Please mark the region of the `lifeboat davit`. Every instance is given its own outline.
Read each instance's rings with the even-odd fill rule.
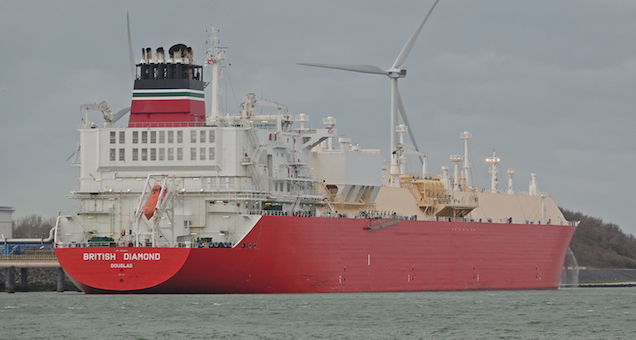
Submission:
[[[152,189],[149,197],[144,205],[143,212],[143,213],[149,221],[150,219],[154,214],[157,203],[159,201],[161,190],[162,189],[160,185],[154,185]],[[164,194],[165,196],[165,191]]]

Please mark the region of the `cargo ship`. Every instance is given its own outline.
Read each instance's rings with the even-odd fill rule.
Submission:
[[[392,103],[390,164],[384,164],[380,150],[364,149],[338,134],[336,117],[326,116],[317,127],[310,127],[308,114],[291,115],[285,106],[249,93],[234,114],[219,112],[221,64],[225,53],[219,46],[216,29],[211,28],[205,65],[196,64],[192,48],[179,43],[166,50],[145,48],[136,68],[131,108],[113,114],[105,102],[83,105],[87,115],[80,128],[80,146],[71,164],[79,168],[78,185],[71,190],[71,198],[79,201],[79,211],[59,215],[55,228],[55,252],[64,271],[84,293],[295,293],[530,289],[557,289],[567,249],[577,223],[566,221],[549,194],[538,191],[534,174],[527,193],[512,191],[513,170],[508,170],[509,190],[499,189],[498,167],[500,160],[494,153],[486,159],[492,175],[490,191],[472,184],[468,152],[469,132],[459,132],[464,145],[464,156],[452,155],[453,174],[446,165],[439,174],[428,172],[425,154],[404,142],[409,123],[397,125],[397,112],[401,107],[396,81],[407,74],[400,67],[426,20],[426,16],[391,69],[384,71],[395,85]],[[204,94],[207,88],[202,76],[204,67],[212,69],[210,112],[206,112]],[[422,173],[404,173],[408,154],[422,165]],[[375,69],[339,65],[305,64],[379,74]],[[102,111],[104,122],[90,122],[90,110]],[[117,123],[130,110],[128,124]]]

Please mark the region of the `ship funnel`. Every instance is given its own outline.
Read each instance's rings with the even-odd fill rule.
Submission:
[[[157,63],[165,63],[165,53],[163,47],[158,47],[156,51],[156,55]]]
[[[194,61],[185,59],[186,53],[192,53],[192,49],[188,49],[185,44],[177,44],[167,49],[163,47],[143,48],[141,60],[137,66],[137,75],[134,86],[134,91],[129,122],[129,127],[145,127],[155,123],[164,122],[191,124],[205,123],[205,103],[203,95],[205,84],[202,80],[202,70],[203,66],[195,65]],[[166,109],[166,102],[165,98],[178,101],[178,105],[167,105],[171,108]],[[178,94],[184,91],[194,91],[196,95],[182,97]]]
[[[189,60],[191,63],[193,59],[193,51],[191,47],[187,47],[186,52],[186,56]]]
[[[183,44],[177,44],[172,46],[169,50],[169,52],[170,58],[175,59],[180,59],[185,56],[187,46]]]

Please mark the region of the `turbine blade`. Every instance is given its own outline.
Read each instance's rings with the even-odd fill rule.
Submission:
[[[394,63],[392,68],[399,68],[408,57],[413,46],[418,36],[424,25],[428,19],[433,10],[439,1],[440,0],[436,0],[432,7],[409,39],[399,54]]]
[[[66,160],[67,161],[68,161],[77,154],[79,150],[77,150],[73,152]]]
[[[77,147],[76,150],[65,160],[67,161],[69,160],[78,154],[81,148],[81,146],[80,142],[77,143]]]
[[[387,71],[380,68],[380,67],[369,65],[358,65],[336,64],[328,64],[306,63],[297,63],[297,65],[318,67],[336,69],[350,71],[365,73],[377,74],[381,74],[386,75]]]
[[[130,111],[131,107],[127,107],[119,111],[113,116],[111,124],[112,123],[114,123],[124,116],[124,115]]]
[[[129,15],[127,11],[127,30],[128,42],[129,56],[130,66],[131,76],[131,80],[134,86],[135,76],[136,78],[135,65],[134,58],[132,48],[131,35],[129,19]]]
[[[409,145],[404,145],[404,151],[406,155],[410,155],[421,156],[425,155],[422,152],[418,151],[415,150],[414,147],[413,147]]]
[[[405,125],[407,126],[409,135],[414,147],[417,152],[420,152],[415,139],[413,130],[410,125],[408,119],[399,90],[397,90],[398,98],[398,107]],[[422,165],[424,161],[422,156],[419,156],[420,159],[422,163]]]

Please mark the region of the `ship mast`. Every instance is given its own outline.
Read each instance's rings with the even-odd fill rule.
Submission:
[[[452,190],[455,191],[459,191],[460,189],[459,184],[460,180],[458,172],[458,168],[459,162],[463,161],[462,160],[462,156],[458,155],[452,155],[451,154],[450,159],[454,164],[454,178]]]
[[[493,193],[497,193],[497,186],[498,182],[497,175],[498,174],[497,165],[500,161],[500,158],[496,156],[494,149],[492,157],[490,157],[486,158],[486,162],[491,164],[491,168],[489,172],[491,173],[491,192]]]
[[[209,31],[209,35],[207,43],[211,45],[207,53],[207,59],[205,65],[212,65],[212,79],[211,83],[212,87],[211,110],[210,118],[215,119],[219,117],[219,109],[220,87],[221,70],[219,67],[219,63],[225,58],[225,54],[219,47],[219,41],[216,35],[217,31],[215,27],[211,26]]]
[[[507,173],[509,177],[508,184],[508,189],[507,194],[514,194],[513,187],[513,176],[515,173],[514,169],[511,168],[507,170]]]
[[[468,141],[472,136],[471,132],[465,131],[464,131],[461,136],[460,138],[464,140],[464,171],[465,185],[466,189],[470,189],[469,172],[470,164],[469,166],[468,153]]]

